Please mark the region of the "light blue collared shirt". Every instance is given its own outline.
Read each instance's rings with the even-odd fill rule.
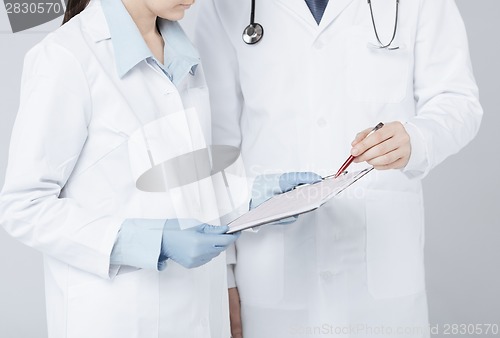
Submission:
[[[109,29],[114,51],[118,77],[123,78],[132,69],[141,62],[155,63],[172,82],[176,87],[190,72],[193,76],[200,61],[199,53],[191,43],[178,23],[158,18],[157,24],[164,41],[164,65],[156,59],[144,40],[138,28],[126,9],[121,0],[101,0],[103,10]],[[116,265],[127,265],[136,267],[163,270],[166,266],[165,262],[159,262],[164,225],[166,220],[127,219],[122,224],[110,258],[111,264]]]
[[[110,258],[110,264],[119,266],[124,265],[140,268],[157,270],[160,271],[166,268],[166,261],[160,261],[161,248],[162,244],[163,232],[166,220],[156,219],[126,219],[122,224],[112,251]]]
[[[194,74],[197,66],[200,62],[200,57],[198,52],[187,37],[179,23],[159,18],[157,20],[157,24],[164,41],[164,64],[162,64],[156,59],[144,40],[138,28],[125,7],[120,0],[101,0],[102,8],[108,24],[114,51],[117,69],[117,73],[120,78],[124,77],[127,73],[139,63],[143,61],[156,63],[176,86],[178,85],[188,73]]]

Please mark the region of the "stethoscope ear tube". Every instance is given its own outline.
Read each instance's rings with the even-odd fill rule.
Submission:
[[[255,0],[252,0],[251,6],[251,10],[250,23],[244,30],[242,36],[243,41],[247,44],[251,44],[250,45],[258,43],[262,38],[263,37],[264,31],[263,27],[259,23],[255,23]]]

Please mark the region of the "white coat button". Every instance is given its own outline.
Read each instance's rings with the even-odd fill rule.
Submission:
[[[320,50],[324,48],[325,44],[323,42],[319,41],[317,41],[316,43],[315,41],[314,47],[315,49]]]
[[[170,95],[178,92],[177,91],[176,89],[171,87],[166,87],[168,88],[164,89],[164,95]]]
[[[322,128],[326,126],[327,124],[327,122],[325,118],[321,118],[317,120],[317,125]]]
[[[320,274],[320,276],[324,281],[329,282],[333,279],[334,275],[331,271],[327,270],[326,271],[322,271]]]
[[[209,320],[206,318],[202,318],[201,321],[201,325],[204,327],[208,327],[209,325]]]

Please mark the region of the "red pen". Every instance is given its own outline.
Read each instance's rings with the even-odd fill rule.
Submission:
[[[346,170],[353,161],[355,158],[355,156],[351,155],[344,163],[340,168],[336,174],[335,173],[334,178],[336,178]],[[369,136],[376,131],[383,127],[384,123],[380,122],[369,132],[365,138]]]

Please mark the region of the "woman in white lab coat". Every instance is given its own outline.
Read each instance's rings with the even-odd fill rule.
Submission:
[[[259,232],[245,232],[236,243],[236,256],[229,262],[234,267],[235,281],[229,295],[240,296],[243,338],[330,337],[429,337],[423,258],[424,222],[421,179],[448,156],[457,152],[474,137],[479,128],[482,112],[470,63],[466,35],[461,17],[453,0],[423,0],[399,1],[397,33],[389,48],[380,48],[391,40],[394,30],[396,1],[372,1],[374,18],[380,42],[375,35],[369,4],[364,0],[331,0],[318,25],[304,0],[256,1],[255,21],[263,25],[264,35],[260,42],[250,46],[242,40],[242,32],[249,23],[251,0],[207,0],[202,5],[198,23],[196,44],[201,51],[211,95],[214,142],[240,146],[247,171],[254,175],[288,171],[313,171],[325,176],[334,173],[355,148],[359,159],[349,170],[355,170],[371,164],[382,170],[373,171],[337,199],[314,212],[302,216],[293,224],[262,227]],[[387,125],[362,142],[358,143],[380,120]],[[233,336],[239,337],[241,328],[234,324]],[[238,310],[232,315],[238,324]],[[360,131],[354,147],[350,144]]]
[[[34,47],[26,56],[22,82],[21,102],[12,137],[7,173],[0,201],[0,222],[11,235],[44,253],[48,329],[50,338],[148,338],[169,337],[214,338],[229,337],[225,258],[219,255],[237,236],[222,234],[229,228],[206,225],[218,219],[211,180],[204,177],[193,179],[184,185],[171,182],[186,179],[186,172],[193,171],[188,154],[207,148],[210,138],[210,121],[208,95],[197,53],[176,22],[193,1],[169,0],[92,0],[88,6],[85,1],[69,1],[65,24]],[[183,155],[184,165],[165,172],[166,180],[156,179],[154,169]]]

